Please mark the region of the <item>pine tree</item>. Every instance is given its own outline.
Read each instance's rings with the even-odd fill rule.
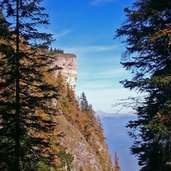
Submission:
[[[155,170],[158,171],[163,171],[170,170],[171,168],[168,164],[171,160],[170,141],[171,136],[170,131],[171,126],[170,121],[171,88],[170,86],[171,80],[171,60],[170,49],[171,51],[170,42],[171,36],[170,32],[171,8],[171,0],[138,0],[134,3],[132,8],[126,8],[125,10],[127,18],[126,22],[117,31],[117,36],[126,36],[125,42],[126,44],[126,51],[122,59],[122,64],[127,70],[131,70],[134,74],[133,80],[127,80],[121,81],[125,88],[134,89],[147,94],[142,101],[135,105],[138,117],[137,121],[129,121],[128,127],[133,129],[129,134],[135,139],[134,144],[131,149],[132,153],[138,156],[139,164],[144,167],[140,170],[147,171]]]
[[[80,105],[82,112],[88,112],[89,110],[89,106],[86,96],[84,92],[83,91],[80,97]]]
[[[0,4],[6,17],[0,20],[0,25],[4,34],[0,34],[0,56],[1,60],[0,73],[1,76],[0,81],[0,119],[1,123],[0,132],[1,139],[0,146],[0,163],[4,163],[9,170],[15,170],[15,171],[36,169],[38,161],[46,161],[51,162],[47,160],[51,157],[50,145],[48,139],[48,133],[53,127],[53,123],[50,116],[54,114],[55,109],[51,102],[53,98],[57,98],[57,92],[55,87],[44,80],[45,72],[48,72],[48,65],[50,65],[53,59],[47,56],[46,50],[41,49],[47,49],[51,41],[52,41],[51,34],[38,32],[38,26],[48,24],[48,15],[44,12],[44,8],[40,6],[41,0],[35,0],[31,1],[27,0],[18,0],[14,1],[2,0]],[[3,36],[8,33],[9,36]]]
[[[12,42],[11,34],[9,30],[9,24],[5,19],[1,9],[0,12],[0,42],[0,59],[1,63],[0,68],[0,139],[1,137],[0,146],[0,167],[1,165],[6,168],[3,169],[9,169],[8,167],[11,163],[9,162],[14,160],[14,140],[13,138],[15,133],[14,130],[14,95],[13,88],[15,85],[15,80],[13,76],[14,74],[14,67],[13,63],[15,62],[14,57],[14,49],[6,44],[6,42],[10,39]]]
[[[115,152],[114,165],[114,171],[120,171],[119,159],[117,153]]]

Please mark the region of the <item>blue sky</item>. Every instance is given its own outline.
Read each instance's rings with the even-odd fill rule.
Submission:
[[[88,100],[93,106],[95,110],[100,110],[113,113],[117,112],[121,107],[112,107],[112,104],[119,102],[119,99],[123,99],[135,94],[135,93],[125,90],[119,82],[125,78],[130,78],[130,74],[121,67],[120,63],[120,59],[124,49],[123,45],[121,43],[121,39],[113,40],[116,28],[117,30],[125,19],[125,16],[123,10],[132,4],[133,0],[45,0],[44,4],[50,16],[50,26],[48,27],[48,31],[54,34],[55,41],[52,46],[58,48],[62,49],[67,53],[73,53],[77,55],[78,67],[77,95],[81,94],[81,92],[85,92]],[[120,113],[129,113],[132,109],[125,109]]]

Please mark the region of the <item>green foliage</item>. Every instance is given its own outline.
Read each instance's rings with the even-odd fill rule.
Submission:
[[[39,162],[37,168],[38,166],[38,171],[50,171],[49,166],[42,162]]]
[[[92,106],[88,104],[85,94],[83,95],[84,97],[84,101],[86,98],[86,113],[85,111],[83,112],[80,106],[80,100],[79,102],[76,100],[75,93],[72,88],[66,82],[64,78],[60,72],[55,80],[55,84],[58,85],[59,89],[59,99],[57,102],[57,109],[61,112],[59,113],[64,115],[64,116],[70,124],[79,130],[80,132],[84,137],[87,142],[97,155],[99,158],[102,166],[105,171],[106,169],[110,167],[111,169],[110,157],[108,156],[107,149],[105,149],[105,145],[103,131],[101,123],[99,118],[96,118],[95,113]],[[104,144],[104,149],[100,150],[98,149],[101,149],[100,143],[103,147]],[[68,135],[62,135],[64,134],[59,133],[62,137]],[[56,131],[60,129],[58,127],[58,129]]]
[[[72,162],[74,159],[74,157],[69,153],[68,153],[64,150],[62,151],[61,151],[57,154],[61,160],[62,164],[62,166],[67,166],[67,171],[71,171],[72,166]]]
[[[79,100],[80,100],[80,105],[82,112],[88,112],[89,110],[89,106],[86,96],[84,92],[82,92],[82,93]]]
[[[170,40],[171,36],[169,31],[170,27],[171,13],[170,9],[171,7],[171,0],[138,0],[134,3],[132,8],[126,8],[125,11],[127,18],[126,22],[117,31],[117,37],[125,36],[126,49],[127,49],[122,58],[122,66],[128,70],[131,70],[134,75],[133,80],[127,80],[121,81],[125,88],[134,89],[147,94],[142,101],[138,104],[135,102],[136,106],[133,108],[137,110],[138,119],[135,121],[130,121],[128,125],[133,130],[128,134],[135,139],[134,144],[131,149],[132,153],[138,156],[139,164],[144,167],[140,170],[147,171],[155,170],[158,171],[164,171],[171,167],[167,163],[171,161],[170,140],[171,135],[170,132],[171,126],[170,122],[171,88],[171,61],[170,50],[171,52]]]
[[[52,63],[53,59],[49,57],[44,53],[40,51],[40,48],[47,48],[52,40],[51,34],[38,32],[38,26],[48,24],[48,15],[44,13],[44,8],[40,6],[41,0],[11,1],[1,0],[0,5],[2,8],[2,14],[0,20],[0,59],[1,63],[0,70],[0,137],[0,163],[4,163],[8,166],[9,170],[13,170],[17,171],[24,170],[30,170],[36,168],[38,162],[45,161],[50,163],[51,155],[49,152],[50,145],[48,140],[49,138],[49,133],[53,127],[53,123],[51,117],[56,111],[54,107],[51,104],[52,99],[57,98],[57,91],[56,87],[44,81],[44,75],[47,70],[47,66]]]
[[[58,54],[58,53],[62,53],[63,55],[64,51],[63,50],[54,48],[53,50],[52,46],[49,51],[51,55]]]

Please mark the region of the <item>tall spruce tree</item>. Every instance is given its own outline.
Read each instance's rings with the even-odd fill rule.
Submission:
[[[14,85],[15,80],[13,76],[14,74],[14,65],[11,64],[15,62],[13,57],[14,53],[14,49],[6,44],[7,40],[11,39],[11,35],[9,31],[9,25],[5,19],[4,18],[2,11],[0,11],[1,15],[0,16],[0,139],[1,137],[0,146],[0,168],[2,169],[3,167],[7,169],[9,169],[7,165],[8,163],[9,165],[10,161],[14,160],[14,130],[14,91],[15,83]]]
[[[114,161],[114,171],[120,171],[120,167],[118,154],[115,152]]]
[[[53,123],[50,116],[53,115],[55,111],[54,107],[51,102],[53,98],[57,98],[57,92],[55,87],[44,80],[44,74],[48,71],[48,67],[52,62],[54,60],[47,55],[47,49],[52,40],[51,34],[39,32],[38,27],[41,25],[48,25],[48,15],[44,11],[46,9],[40,6],[41,0],[18,0],[14,1],[8,0],[0,0],[0,6],[4,15],[1,15],[0,22],[1,31],[0,38],[0,58],[1,62],[0,69],[0,133],[1,140],[0,145],[0,163],[6,166],[7,169],[16,171],[37,169],[37,163],[40,161],[49,161],[51,152],[48,136],[48,132],[53,128]]]
[[[89,106],[86,96],[84,92],[83,91],[80,97],[80,105],[82,112],[88,112],[89,110]]]
[[[170,121],[171,117],[171,50],[170,42],[171,38],[171,0],[138,0],[133,4],[132,8],[126,8],[125,11],[127,19],[120,29],[117,30],[117,37],[125,36],[126,51],[123,56],[122,60],[122,64],[127,70],[131,70],[134,74],[133,80],[127,80],[121,81],[125,88],[134,89],[146,94],[144,98],[135,108],[137,112],[138,118],[137,120],[129,122],[128,127],[133,129],[129,134],[135,139],[134,144],[131,148],[132,153],[138,156],[140,166],[142,166],[142,171],[165,171],[171,169],[171,125]]]

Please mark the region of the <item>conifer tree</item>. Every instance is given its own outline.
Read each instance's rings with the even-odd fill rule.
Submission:
[[[80,97],[80,105],[82,112],[88,112],[89,110],[89,106],[86,96],[84,92],[83,91]]]
[[[15,133],[14,132],[14,100],[14,96],[13,87],[15,87],[15,80],[13,76],[14,74],[14,66],[13,64],[15,63],[14,56],[14,49],[6,44],[7,41],[12,40],[11,34],[9,30],[9,24],[5,19],[2,10],[2,8],[0,8],[0,59],[1,63],[0,68],[0,139],[1,137],[0,146],[0,165],[4,165],[5,169],[9,169],[7,163],[10,164],[9,162],[14,160],[14,153],[13,155],[14,149],[14,142],[13,138]]]
[[[50,116],[53,115],[55,111],[54,107],[51,103],[53,98],[57,97],[56,87],[47,83],[44,79],[45,72],[48,72],[48,65],[50,65],[53,59],[47,56],[46,50],[51,42],[52,41],[51,34],[43,33],[38,31],[38,26],[48,24],[48,15],[44,12],[44,8],[40,6],[41,0],[24,0],[26,1],[20,0],[13,1],[7,0],[1,0],[0,5],[2,8],[5,19],[1,17],[0,22],[1,32],[4,34],[0,34],[0,57],[1,61],[0,72],[0,123],[1,124],[0,131],[1,140],[0,145],[0,163],[4,163],[9,170],[15,170],[15,171],[36,169],[38,161],[47,161],[50,157],[51,152],[49,148],[50,146],[48,139],[48,133],[53,127],[53,123]]]
[[[117,153],[115,152],[114,165],[114,171],[120,171],[119,159]]]
[[[171,126],[170,121],[171,88],[170,86],[171,80],[171,53],[170,40],[171,36],[170,32],[171,10],[171,0],[138,0],[134,3],[132,8],[126,8],[125,10],[127,18],[126,22],[117,31],[117,36],[126,36],[125,42],[126,44],[126,51],[122,59],[122,64],[127,70],[131,70],[134,74],[133,80],[128,80],[122,81],[125,88],[134,89],[147,94],[140,103],[134,107],[137,111],[138,119],[135,121],[130,121],[127,126],[133,130],[128,134],[135,139],[134,144],[131,149],[132,153],[138,156],[139,162],[143,171],[152,171],[150,170],[163,171],[170,170],[171,166],[167,164],[171,161],[170,140],[171,135],[170,130]]]

